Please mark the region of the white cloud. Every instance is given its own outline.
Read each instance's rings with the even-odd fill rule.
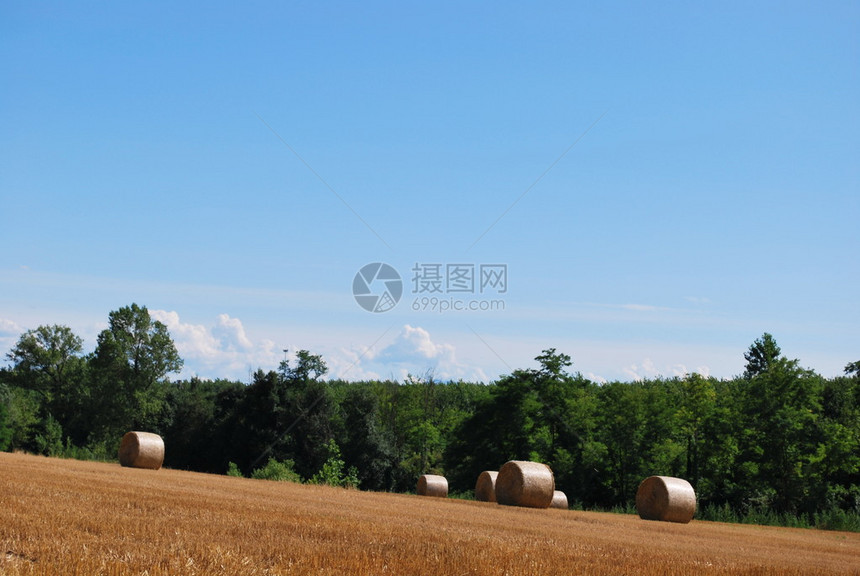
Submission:
[[[238,318],[231,318],[226,314],[218,314],[218,322],[216,326],[213,330],[213,335],[218,336],[221,341],[225,343],[230,349],[247,350],[251,349],[253,345],[246,335],[245,330],[241,322]]]
[[[433,342],[428,331],[420,327],[413,327],[407,324],[394,342],[382,350],[378,357],[381,360],[398,362],[411,361],[424,362],[431,360],[450,362],[455,362],[455,351],[453,346],[449,344],[437,344]]]
[[[15,345],[19,337],[25,330],[15,322],[4,318],[0,318],[0,362],[6,359],[6,355]]]
[[[219,354],[220,343],[207,327],[200,325],[182,323],[177,312],[173,311],[169,312],[161,310],[151,310],[150,314],[153,319],[160,321],[166,325],[175,343],[180,354],[183,358],[206,359],[213,359]]]
[[[592,372],[586,372],[582,375],[589,380],[600,384],[604,384],[608,382],[608,380],[602,376],[599,375]]]
[[[658,366],[650,358],[646,358],[639,364],[631,364],[623,369],[623,373],[635,381],[664,377],[670,378],[675,377],[684,377],[692,372],[683,364],[677,363]],[[699,366],[694,372],[698,373],[706,377],[710,374],[710,370],[708,366]]]
[[[151,317],[166,324],[180,355],[185,361],[185,366],[179,377],[186,378],[196,375],[208,378],[229,378],[245,381],[249,371],[259,368],[272,369],[277,366],[282,358],[274,343],[264,338],[255,343],[248,337],[241,321],[226,314],[219,314],[214,325],[210,326],[182,322],[177,311],[150,310]]]
[[[421,327],[407,324],[392,341],[380,349],[365,347],[356,347],[338,350],[338,354],[326,359],[331,370],[331,376],[352,380],[383,378],[390,378],[400,381],[411,375],[419,377],[429,373],[437,380],[446,380],[490,381],[485,372],[480,368],[468,365],[458,360],[455,347],[448,343],[434,341],[428,331]]]
[[[16,337],[25,331],[23,328],[13,321],[4,318],[0,318],[0,337]]]

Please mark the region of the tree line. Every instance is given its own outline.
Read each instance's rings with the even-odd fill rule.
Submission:
[[[571,370],[572,358],[551,348],[536,356],[537,368],[515,370],[490,384],[435,381],[431,373],[399,382],[326,380],[327,367],[322,357],[303,350],[274,370],[257,370],[249,384],[228,380],[169,380],[169,376],[183,365],[165,325],[151,318],[146,308],[134,304],[109,313],[109,327],[99,334],[95,351],[84,355],[81,339],[65,326],[42,326],[24,333],[6,357],[10,364],[0,370],[0,449],[85,458],[114,459],[120,437],[130,429],[161,433],[167,446],[165,466],[204,472],[283,477],[352,485],[369,490],[411,492],[420,473],[445,474],[454,493],[468,494],[481,470],[496,470],[508,459],[529,459],[549,464],[572,505],[589,509],[631,509],[640,480],[655,474],[687,478],[697,490],[701,517],[860,529],[860,361],[846,365],[844,377],[826,378],[784,356],[773,337],[766,333],[747,349],[745,373],[729,380],[695,375],[628,382],[596,383]]]

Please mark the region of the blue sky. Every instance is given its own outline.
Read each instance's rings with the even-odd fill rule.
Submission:
[[[533,362],[542,349],[553,347],[572,356],[575,370],[599,380],[630,379],[697,371],[725,378],[743,372],[743,351],[764,332],[772,332],[785,354],[829,377],[860,357],[860,235],[857,224],[860,213],[860,7],[856,2],[691,4],[585,3],[247,3],[35,3],[13,2],[0,6],[0,350],[4,355],[24,330],[52,323],[71,325],[91,351],[110,311],[136,301],[168,325],[186,362],[183,376],[246,378],[250,369],[274,369],[286,350],[308,349],[325,357],[332,376],[350,379],[419,375],[487,381]],[[412,293],[415,264],[506,265],[505,293]],[[387,262],[402,275],[403,297],[393,310],[368,313],[352,298],[353,280],[362,265]],[[413,308],[431,296],[469,301],[501,300],[504,310],[435,312]]]

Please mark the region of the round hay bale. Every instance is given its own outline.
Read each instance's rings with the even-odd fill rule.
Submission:
[[[554,508],[563,509],[567,510],[569,508],[568,501],[567,497],[564,492],[556,490],[553,493],[553,497],[549,508]]]
[[[636,499],[636,509],[641,519],[683,523],[689,523],[696,513],[696,497],[694,489],[686,480],[678,478],[661,476],[653,476],[644,479],[637,490]]]
[[[417,494],[421,496],[426,496],[446,498],[448,494],[448,483],[445,477],[437,475],[426,474],[419,477],[417,487]]]
[[[537,508],[548,508],[552,502],[554,490],[554,477],[551,469],[545,464],[527,461],[509,461],[502,466],[496,479],[496,499],[499,504]]]
[[[157,434],[145,432],[132,431],[125,434],[122,439],[119,451],[119,461],[122,466],[157,470],[163,465],[165,450],[163,439]]]
[[[475,497],[477,501],[490,502],[496,502],[495,486],[498,473],[498,471],[483,471],[478,477],[475,488]]]

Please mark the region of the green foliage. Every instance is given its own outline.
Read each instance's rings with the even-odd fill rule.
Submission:
[[[761,373],[766,372],[777,358],[779,358],[781,350],[771,334],[765,333],[750,346],[749,351],[743,355],[747,361],[744,376],[746,378],[751,378]]]
[[[223,380],[210,381],[193,378],[191,380],[168,383],[165,399],[166,408],[165,412],[169,414],[163,433],[165,444],[170,447],[165,456],[165,466],[173,468],[182,468],[217,473],[221,473],[225,468],[225,463],[230,459],[230,455],[224,453],[224,445],[229,446],[227,439],[219,438],[221,410],[219,404],[223,399],[243,393],[246,387],[242,383]]]
[[[280,461],[270,458],[265,466],[254,470],[251,475],[251,478],[258,479],[278,481],[285,481],[297,483],[301,483],[301,477],[293,470],[294,464],[291,460]]]
[[[305,382],[309,380],[315,380],[323,376],[327,371],[327,366],[321,356],[312,354],[306,350],[299,350],[296,354],[296,367],[291,367],[288,360],[282,361],[280,365],[281,374],[284,380]]]
[[[63,442],[62,429],[60,425],[50,414],[42,423],[42,430],[35,438],[35,442],[38,453],[52,457],[61,455],[64,449]]]
[[[64,447],[60,451],[54,455],[64,458],[104,462],[117,462],[117,448],[101,442],[81,447],[72,443],[72,439],[66,435]]]
[[[353,488],[357,488],[359,483],[358,472],[354,466],[345,471],[345,463],[341,458],[341,452],[336,442],[332,438],[327,444],[327,448],[329,457],[318,472],[312,476],[308,483],[313,484],[325,484],[331,486]]]
[[[56,394],[60,393],[67,384],[67,379],[78,369],[82,350],[82,339],[71,332],[67,326],[54,325],[52,326],[40,326],[36,329],[25,332],[7,355],[7,359],[13,362],[16,386],[38,391],[49,401]]]
[[[52,325],[39,327],[23,334],[6,357],[13,363],[8,380],[17,388],[33,392],[39,404],[40,419],[49,414],[59,422],[65,433],[82,443],[86,440],[87,419],[83,404],[88,395],[88,388],[86,380],[86,363],[82,355],[82,340],[66,326]]]
[[[243,475],[236,464],[232,461],[228,463],[226,474],[227,476],[236,477],[243,477]]]
[[[11,447],[13,431],[9,421],[7,400],[5,394],[0,393],[0,451],[8,451]],[[2,388],[0,388],[0,392],[2,392]]]
[[[337,432],[345,463],[358,471],[359,486],[364,489],[387,490],[394,489],[397,472],[396,452],[394,446],[394,434],[385,424],[381,415],[382,396],[380,392],[381,386],[374,386],[357,383],[339,386],[333,393],[340,408],[335,428]]]
[[[165,325],[151,318],[147,308],[133,304],[109,313],[109,328],[99,334],[96,349],[90,361],[93,379],[93,426],[102,438],[114,437],[130,429],[143,429],[159,431],[159,422],[164,408],[167,389],[165,379],[168,374],[181,370],[183,363]]]
[[[813,524],[816,528],[828,530],[843,531],[860,532],[860,513],[845,510],[837,508],[830,508],[824,511],[815,513]]]
[[[6,418],[7,425],[11,430],[11,439],[8,448],[14,450],[25,450],[36,451],[35,437],[38,432],[41,421],[39,414],[41,406],[39,394],[34,391],[12,386],[5,393],[6,400],[5,402],[7,411]]]

